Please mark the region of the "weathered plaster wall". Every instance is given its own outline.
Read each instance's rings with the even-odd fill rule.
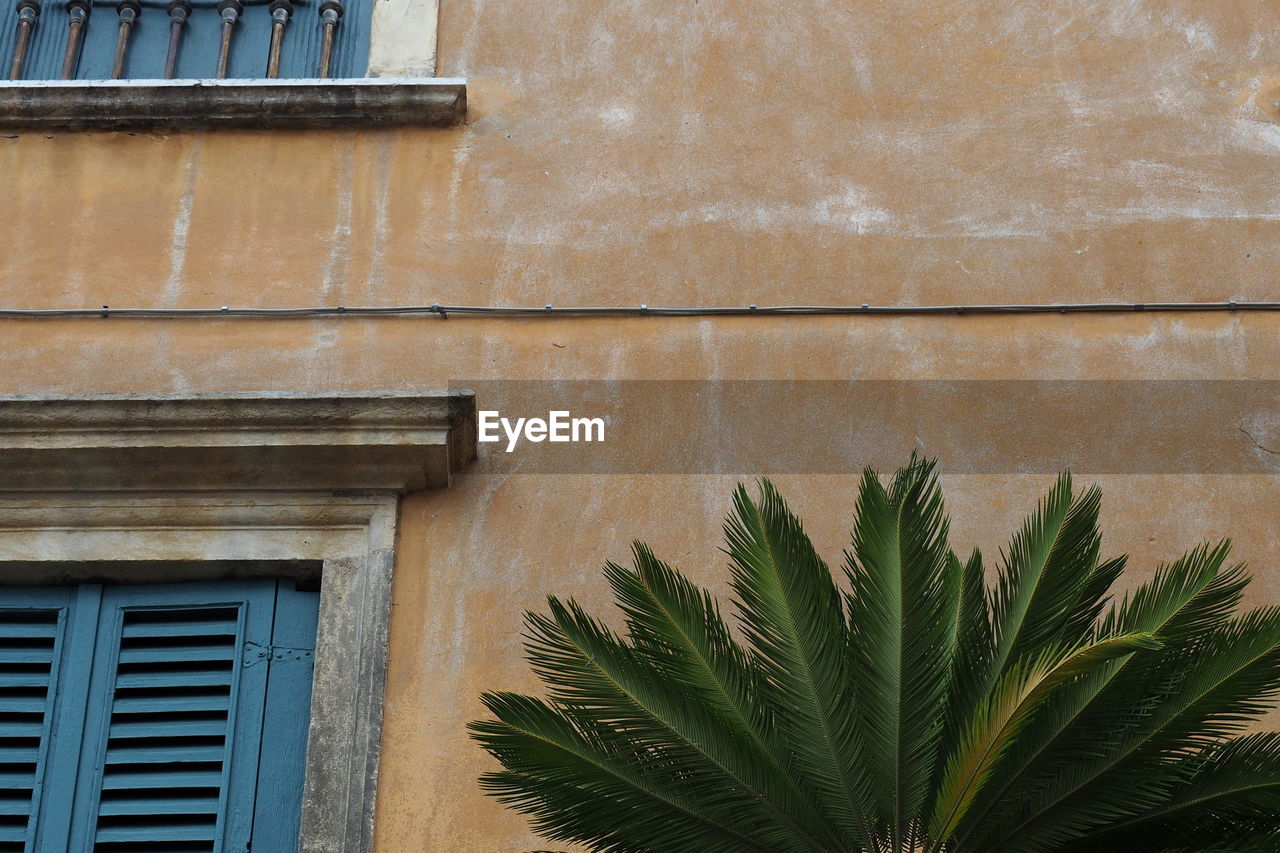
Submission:
[[[471,78],[471,122],[461,129],[333,133],[39,134],[0,139],[1,305],[47,307],[453,303],[670,304],[962,302],[1275,298],[1280,186],[1273,178],[1280,141],[1280,6],[1260,0],[1068,0],[1058,3],[699,0],[681,3],[459,0],[442,4],[439,72]],[[1103,317],[587,320],[0,321],[0,392],[432,389],[456,378],[1202,378],[1275,378],[1280,355],[1280,315],[1221,315]],[[724,575],[716,547],[731,477],[466,477],[452,490],[413,497],[404,508],[379,820],[379,851],[520,851],[534,844],[521,821],[480,796],[472,779],[487,764],[461,733],[480,689],[528,685],[516,642],[517,614],[553,591],[603,602],[599,565],[639,536],[712,583]],[[1204,537],[1236,536],[1239,554],[1264,572],[1256,600],[1278,598],[1275,477],[1104,477],[1110,549],[1130,551],[1143,571]],[[996,546],[1047,484],[1047,477],[949,477],[958,542]],[[781,478],[827,553],[839,552],[852,503],[853,476]]]

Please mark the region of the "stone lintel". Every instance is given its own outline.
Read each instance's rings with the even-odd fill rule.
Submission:
[[[475,397],[468,392],[429,393],[211,394],[176,396],[122,395],[59,397],[0,395],[0,492],[44,491],[387,490],[402,492],[447,485],[451,476],[476,455]]]

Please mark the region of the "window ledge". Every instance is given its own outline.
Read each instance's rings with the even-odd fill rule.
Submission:
[[[38,130],[236,128],[324,128],[362,126],[450,126],[461,122],[466,116],[466,80],[455,78],[369,78],[365,79],[224,79],[81,81],[20,81],[0,83],[0,128]]]

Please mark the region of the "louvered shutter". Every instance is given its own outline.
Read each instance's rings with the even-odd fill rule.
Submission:
[[[185,584],[178,587],[110,587],[104,591],[92,693],[82,754],[83,765],[102,769],[96,785],[80,785],[70,849],[107,853],[212,853],[247,850],[255,786],[268,667],[245,665],[244,649],[270,645],[275,598],[275,582],[260,581],[238,584]]]
[[[9,644],[39,651],[41,663],[12,663],[45,675],[42,684],[14,684],[10,694],[14,711],[8,715],[0,698],[0,727],[9,719],[29,726],[0,744],[29,750],[14,757],[31,759],[0,798],[14,814],[0,818],[0,853],[242,853],[251,849],[283,853],[297,844],[318,594],[296,591],[289,582],[246,582],[127,587],[83,586],[64,594],[64,608],[35,611],[0,606],[0,625],[33,635]],[[43,725],[34,739],[15,736]],[[56,663],[59,642],[64,649],[60,676]],[[41,769],[50,783],[40,797]],[[7,670],[0,662],[0,686]],[[0,590],[0,603],[11,597]]]
[[[32,850],[36,821],[42,799],[47,755],[50,739],[70,593],[62,589],[11,591],[0,597],[0,853],[27,853]]]

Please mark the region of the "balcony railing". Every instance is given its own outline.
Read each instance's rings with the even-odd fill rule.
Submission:
[[[222,78],[302,78],[363,77],[367,61],[372,0],[0,0],[0,57],[8,57],[8,80],[68,80]]]

